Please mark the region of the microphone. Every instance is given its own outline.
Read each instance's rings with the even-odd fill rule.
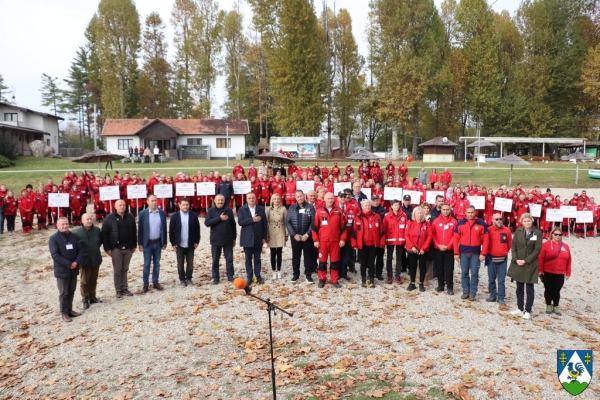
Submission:
[[[242,278],[236,278],[233,283],[234,286],[238,289],[243,290],[248,294],[250,293],[252,288],[248,286],[247,285],[246,280],[245,280]]]

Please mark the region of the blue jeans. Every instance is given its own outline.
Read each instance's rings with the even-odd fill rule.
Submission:
[[[480,265],[479,254],[467,253],[461,253],[460,256],[461,274],[461,278],[462,290],[463,294],[469,294],[473,296],[477,295],[477,289],[479,281],[479,271]]]
[[[159,282],[159,278],[160,264],[162,244],[161,241],[151,243],[150,241],[143,249],[144,262],[143,273],[143,285],[148,287],[149,283],[150,264],[153,260],[152,279],[152,283],[155,284]]]
[[[505,298],[505,282],[507,271],[507,256],[502,263],[495,263],[491,261],[488,266],[488,287],[490,294],[490,298],[494,298],[498,301],[503,301]],[[496,289],[496,280],[498,281],[497,285],[498,287]]]
[[[254,275],[257,279],[261,279],[261,255],[262,247],[243,247],[245,255],[245,265],[248,285],[252,282]],[[254,265],[252,264],[254,260]]]
[[[349,260],[350,260],[350,255],[351,247],[349,242],[344,245],[346,246],[340,248],[340,265],[339,276],[342,277],[347,277]]]
[[[2,212],[0,212],[0,234],[2,234],[4,230],[4,213]]]
[[[212,260],[212,278],[218,283],[220,279],[219,268],[219,263],[222,252],[225,257],[226,266],[226,270],[227,276],[229,281],[233,281],[234,272],[233,261],[233,248],[232,244],[225,246],[211,245]]]

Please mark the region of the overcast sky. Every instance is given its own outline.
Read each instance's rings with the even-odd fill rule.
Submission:
[[[14,1],[2,0],[2,20],[0,27],[0,72],[4,79],[5,84],[13,90],[18,105],[41,111],[50,111],[41,106],[41,74],[45,73],[61,80],[65,78],[78,46],[85,45],[84,30],[97,8],[98,0],[22,0]],[[366,55],[365,30],[367,24],[368,0],[335,0],[335,7],[348,9],[353,19],[353,30],[362,54]],[[171,45],[173,32],[169,22],[173,1],[169,0],[137,0],[136,4],[142,25],[145,18],[151,11],[158,11],[166,25],[166,32],[171,57],[173,49]],[[520,0],[496,0],[492,7],[497,11],[507,10],[512,14],[518,7]],[[213,115],[222,116],[220,106],[223,101],[223,79],[219,79],[215,92],[217,104],[213,110]],[[219,0],[222,9],[230,10],[234,0]],[[322,8],[322,0],[314,0],[319,12]],[[248,25],[250,12],[246,6],[246,25]],[[334,7],[334,0],[327,0],[330,7]],[[436,6],[440,4],[442,0],[435,0]],[[59,86],[66,88],[64,82]]]

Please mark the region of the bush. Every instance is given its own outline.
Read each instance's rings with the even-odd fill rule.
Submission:
[[[547,156],[541,157],[543,156],[523,156],[522,158],[527,161],[535,162],[539,162],[550,161],[550,158]]]
[[[17,137],[8,131],[0,131],[0,155],[10,160],[15,160],[19,156],[20,152],[20,143]]]
[[[0,156],[0,168],[7,168],[15,165],[12,161],[5,157],[1,155]]]

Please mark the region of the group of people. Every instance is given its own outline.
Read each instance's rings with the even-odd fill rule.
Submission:
[[[257,169],[253,164],[246,170],[238,163],[229,175],[212,172],[191,176],[181,173],[172,178],[154,172],[147,181],[136,173],[101,177],[86,172],[80,176],[68,172],[60,183],[60,189],[81,197],[68,211],[30,207],[42,229],[54,222],[59,230],[53,237],[69,232],[69,224],[82,225],[76,232],[86,229],[85,220],[103,220],[100,244],[112,259],[117,297],[132,295],[126,283],[131,255],[138,249],[144,253],[143,294],[150,289],[150,268],[152,264],[152,288],[163,290],[159,281],[161,252],[170,242],[176,252],[180,285],[192,285],[194,251],[200,240],[199,216],[203,216],[205,225],[209,227],[212,258],[212,285],[220,282],[219,261],[224,255],[227,280],[234,279],[233,251],[237,238],[237,225],[241,228],[239,245],[244,248],[246,276],[250,282],[263,283],[261,253],[265,243],[270,249],[272,279],[282,278],[282,252],[289,238],[292,251],[292,282],[299,282],[301,259],[304,264],[304,279],[311,284],[316,272],[319,288],[329,284],[339,289],[341,279],[351,280],[349,273],[360,273],[362,287],[374,287],[377,280],[402,283],[401,273],[408,272],[408,290],[425,291],[425,279],[437,279],[437,291],[454,295],[454,264],[457,259],[461,269],[462,299],[476,300],[480,264],[488,265],[489,301],[504,303],[506,275],[517,281],[518,308],[524,318],[530,317],[534,285],[544,275],[549,311],[559,313],[560,279],[570,276],[570,250],[560,239],[569,233],[594,235],[598,219],[598,206],[583,190],[567,203],[594,212],[595,221],[584,228],[569,220],[556,224],[547,222],[543,214],[534,218],[524,205],[541,204],[542,210],[566,204],[548,190],[543,194],[538,187],[526,191],[520,184],[511,190],[504,185],[495,191],[469,182],[465,187],[452,181],[452,174],[446,169],[438,176],[435,170],[428,174],[423,168],[412,179],[404,163],[397,168],[389,161],[386,181],[377,163],[361,163],[356,174],[350,163],[343,170],[335,163],[331,169],[315,164],[304,169],[261,164]],[[152,186],[179,182],[215,182],[215,196],[156,198]],[[405,194],[401,199],[383,200],[385,187],[401,187],[411,193],[420,192],[420,200]],[[117,185],[122,196],[120,200],[99,201],[98,187]],[[127,185],[146,184],[148,196],[145,201],[127,199]],[[497,197],[514,199],[512,212],[495,211],[493,200]],[[244,195],[233,193],[234,180],[250,180],[250,192]],[[478,210],[469,203],[468,196],[486,196],[486,209]],[[46,186],[39,184],[38,196],[59,191],[51,179]],[[309,180],[314,183],[314,190],[297,190],[296,183]],[[422,201],[430,190],[441,192],[432,204]],[[334,193],[333,184],[347,181],[350,187]],[[96,299],[94,292],[84,297],[84,309]],[[72,299],[70,283],[64,285],[64,299]],[[88,202],[94,204],[94,214],[85,214]],[[0,196],[9,197],[5,187],[0,187]],[[70,275],[76,274],[80,265],[78,260]],[[21,197],[27,197],[32,190],[27,187]],[[76,261],[75,247],[68,250]],[[365,193],[365,188],[370,189],[370,198]],[[508,252],[513,260],[508,266]],[[555,248],[559,254],[553,259]]]

